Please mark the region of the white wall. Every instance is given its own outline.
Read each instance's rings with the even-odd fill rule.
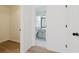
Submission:
[[[47,47],[48,49],[53,51],[60,52],[65,52],[65,43],[66,45],[65,41],[65,37],[66,39],[65,34],[65,18],[66,20],[65,12],[65,8],[66,10],[65,6],[58,6],[52,5],[54,6],[47,6],[47,26],[46,33]]]
[[[0,42],[7,41],[5,40],[10,40],[18,42],[20,41],[20,35],[19,31],[20,27],[20,7],[18,6],[9,6],[3,5],[5,6],[0,6]]]
[[[18,6],[0,6],[0,42],[7,41],[5,40],[10,40],[18,42],[20,41],[20,36],[18,35],[20,35],[19,31],[20,27],[20,7]]]
[[[16,5],[18,6],[15,5],[13,6],[11,6],[10,9],[10,39],[11,41],[20,42],[20,31],[19,33],[20,25],[20,6]]]
[[[34,34],[34,24],[33,26],[34,22],[35,21],[31,21],[34,20],[33,17],[32,13],[33,15],[33,11],[32,6],[28,6],[24,5],[25,6],[21,6],[21,28],[20,41],[21,45],[20,49],[21,47],[21,52],[25,52],[33,45],[31,44],[35,42],[31,41],[33,40]]]
[[[10,11],[8,7],[4,6],[0,6],[0,42],[2,42],[10,39],[10,31],[9,33],[10,29],[10,22],[9,24],[10,18]]]

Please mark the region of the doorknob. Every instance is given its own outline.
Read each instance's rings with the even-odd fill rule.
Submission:
[[[73,36],[76,36],[76,33],[72,33]]]
[[[72,33],[73,36],[79,36],[79,33],[77,31],[76,33]]]

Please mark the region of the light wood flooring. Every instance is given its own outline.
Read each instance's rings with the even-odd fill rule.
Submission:
[[[37,46],[33,46],[29,49],[28,49],[27,53],[58,53],[54,51],[51,51],[43,47]]]
[[[8,40],[9,41],[5,41],[1,43],[0,44],[0,53],[19,53],[20,51],[20,44],[16,42]]]

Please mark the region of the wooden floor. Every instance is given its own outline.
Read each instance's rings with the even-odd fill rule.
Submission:
[[[47,50],[46,48],[38,46],[33,46],[29,49],[28,49],[27,53],[56,53],[58,52]]]
[[[8,40],[9,41],[7,41],[0,43],[0,53],[19,53],[20,51],[20,44],[19,43]]]

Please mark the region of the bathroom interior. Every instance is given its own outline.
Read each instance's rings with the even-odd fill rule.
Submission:
[[[35,22],[35,38],[34,43],[35,45],[31,47],[28,51],[28,52],[35,53],[45,53],[48,52],[46,53],[50,52],[51,54],[52,51],[46,49],[47,44],[46,35],[46,27],[47,27],[46,23],[47,19],[46,14],[47,13],[46,6],[35,6],[34,12],[35,18],[34,22],[35,20],[34,24]]]
[[[19,53],[20,51],[20,6],[16,5],[0,5],[0,53]]]
[[[46,19],[47,21],[46,16],[46,6],[37,6],[35,10],[35,15],[36,19],[34,20],[36,21],[35,24],[36,22],[35,26],[36,36],[36,40],[35,41],[37,46],[45,47],[46,45]]]

